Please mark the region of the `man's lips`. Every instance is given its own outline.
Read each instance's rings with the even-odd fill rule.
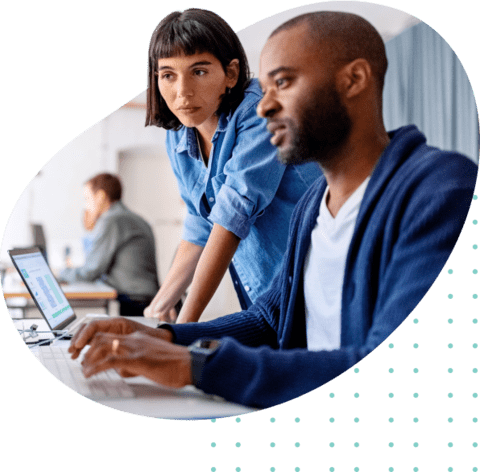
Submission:
[[[267,125],[267,130],[273,135],[270,141],[272,145],[277,146],[279,146],[283,140],[285,136],[287,128],[286,128],[285,124],[283,124],[279,122],[269,122]]]

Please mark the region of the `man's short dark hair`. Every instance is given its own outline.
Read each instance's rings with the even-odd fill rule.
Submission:
[[[366,20],[360,16],[351,13],[327,11],[321,11],[303,14],[284,23],[271,33],[270,37],[304,23],[308,25],[313,39],[328,47],[334,59],[339,65],[351,62],[358,58],[362,58],[368,61],[378,82],[380,91],[383,89],[384,79],[388,64],[383,40],[377,30]]]
[[[244,92],[250,81],[250,72],[246,55],[238,37],[229,25],[220,17],[214,13],[207,10],[197,9],[189,9],[182,12],[173,12],[163,19],[156,28],[152,35],[149,50],[149,61],[146,120],[145,126],[153,125],[167,129],[179,130],[182,125],[178,119],[170,110],[159,92],[157,71],[159,59],[172,57],[184,54],[188,56],[198,53],[209,53],[217,58],[226,73],[228,64],[234,59],[239,59],[239,76],[236,84],[229,93],[224,95],[217,113],[234,111],[243,99]]]
[[[91,189],[93,193],[95,193],[100,190],[104,190],[110,202],[112,203],[120,200],[122,195],[122,185],[119,177],[113,174],[107,173],[102,173],[93,177],[86,182],[85,185],[88,185]]]

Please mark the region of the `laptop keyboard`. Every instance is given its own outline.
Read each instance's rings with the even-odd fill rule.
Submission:
[[[56,377],[69,387],[81,394],[93,400],[117,398],[131,398],[135,396],[133,390],[115,370],[111,369],[95,375],[87,379],[82,372],[81,365],[79,360],[72,360],[66,346],[46,345],[34,349],[33,351],[42,364]]]

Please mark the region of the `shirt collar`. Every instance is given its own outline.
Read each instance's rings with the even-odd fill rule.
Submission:
[[[176,153],[179,153],[187,151],[190,158],[199,159],[201,158],[195,133],[193,128],[183,127],[176,133],[180,133],[180,138],[175,150]],[[224,113],[220,115],[216,130],[212,138],[212,143],[218,138],[218,134],[226,131],[227,128],[232,116],[232,111],[228,115]]]

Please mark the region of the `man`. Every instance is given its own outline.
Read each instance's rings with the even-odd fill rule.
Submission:
[[[477,168],[465,157],[426,146],[423,135],[412,125],[387,134],[382,119],[382,86],[387,63],[383,42],[373,27],[357,15],[333,12],[317,12],[294,18],[273,32],[261,53],[260,75],[264,96],[258,107],[259,114],[266,118],[281,160],[287,163],[318,162],[324,174],[307,192],[297,206],[292,217],[289,241],[281,270],[266,293],[248,310],[205,323],[169,326],[151,329],[126,321],[93,323],[83,328],[72,341],[70,350],[74,359],[88,342],[91,346],[82,365],[87,376],[112,367],[127,375],[143,375],[163,384],[176,387],[192,383],[205,391],[239,403],[260,407],[271,406],[301,395],[333,379],[367,355],[392,333],[420,301],[443,267],[459,235],[471,201]]]
[[[85,227],[93,230],[85,265],[79,268],[66,268],[61,273],[59,279],[66,282],[85,281],[91,282],[100,279],[117,290],[120,304],[120,315],[125,316],[142,316],[145,308],[151,302],[159,287],[156,264],[154,235],[148,223],[138,215],[132,212],[121,202],[122,188],[119,178],[113,174],[103,173],[95,176],[85,183],[84,190],[86,209],[84,219]]]

